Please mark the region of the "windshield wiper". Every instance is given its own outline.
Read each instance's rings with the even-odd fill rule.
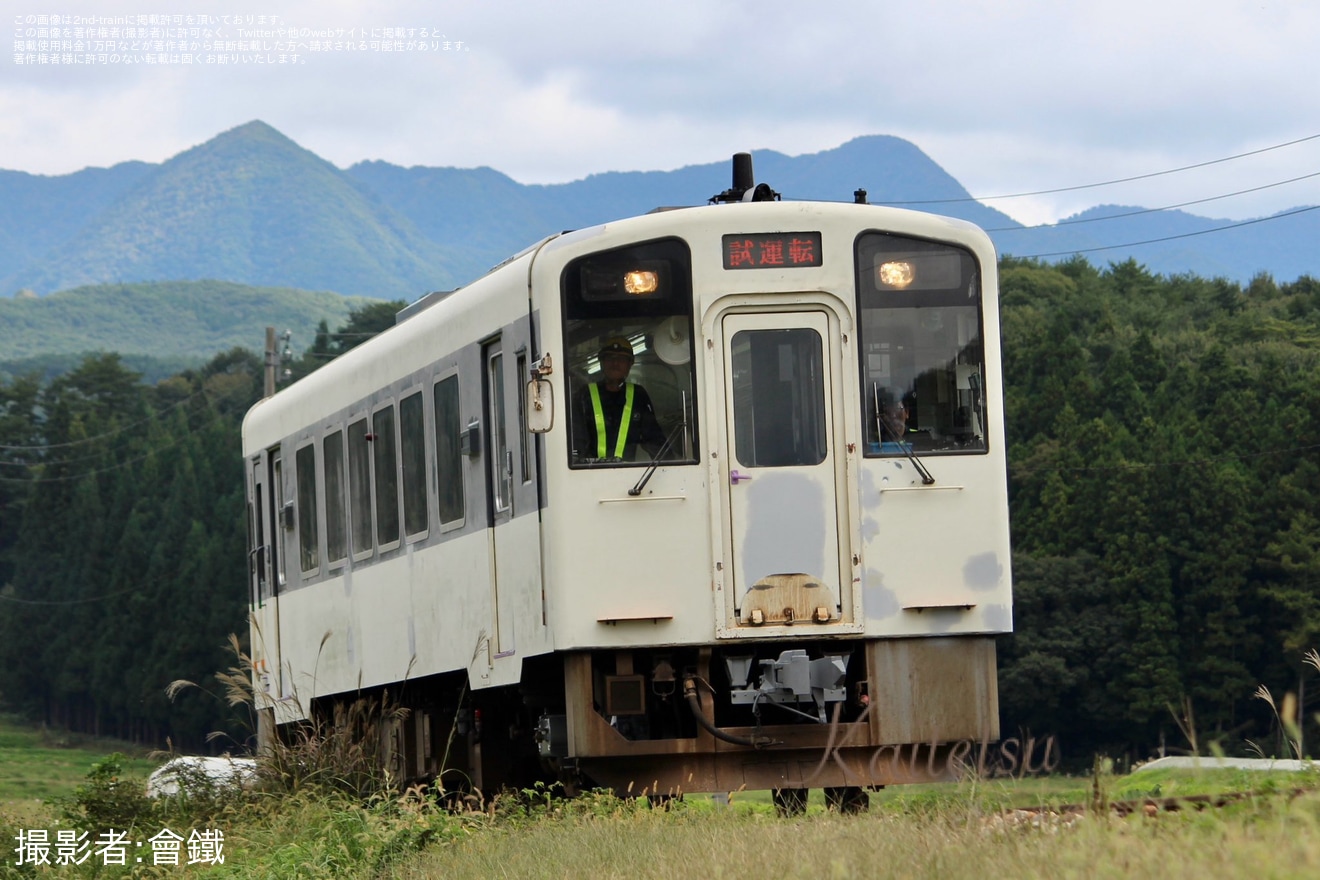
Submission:
[[[669,450],[680,433],[685,433],[687,428],[686,394],[684,391],[682,409],[683,419],[670,433],[660,448],[653,457],[651,462],[637,483],[628,491],[628,495],[634,497],[639,496],[649,480],[658,468],[665,453]]]
[[[876,417],[877,435],[883,448],[884,437],[886,429],[890,436],[900,438],[905,436],[905,426],[899,425],[885,418],[880,403],[877,383],[873,383],[873,397]],[[922,478],[923,485],[931,485],[935,483],[935,479],[924,465],[912,452],[911,444],[903,439],[895,439],[895,443],[904,454]]]

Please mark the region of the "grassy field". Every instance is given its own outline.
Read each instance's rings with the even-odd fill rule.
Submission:
[[[140,798],[140,785],[153,763],[140,754],[126,763],[122,788],[76,792],[91,766],[122,744],[60,739],[0,718],[0,877],[198,876],[244,878],[583,878],[795,878],[912,877],[944,880],[1053,877],[1307,877],[1320,875],[1320,782],[1314,774],[1256,774],[1246,771],[1156,771],[1095,779],[1059,776],[892,788],[872,794],[869,813],[846,817],[827,811],[816,791],[804,816],[777,818],[766,792],[735,792],[726,806],[707,796],[693,796],[664,809],[595,792],[569,802],[540,792],[502,796],[468,814],[449,814],[417,794],[358,801],[323,792],[236,795],[187,803],[152,803]],[[166,827],[185,836],[198,827],[223,832],[224,864],[106,866],[93,858],[80,867],[17,866],[14,849],[21,831],[95,830],[92,820],[57,803],[64,802],[91,811],[109,806],[131,817],[116,824],[141,843]],[[1256,792],[1223,808],[1116,817],[1107,811],[1023,812],[1019,808],[1147,798],[1231,792]]]
[[[758,811],[692,809],[670,814],[637,811],[618,815],[570,817],[478,833],[420,854],[393,872],[397,877],[666,878],[696,874],[724,879],[893,877],[956,880],[963,878],[1151,877],[1312,877],[1320,870],[1320,801],[1270,797],[1226,811],[1112,819],[1100,816],[1013,823],[955,796],[937,810],[913,812],[874,808],[864,817],[810,812],[791,821]]]
[[[123,753],[127,758],[126,767],[134,777],[144,780],[159,762],[148,758],[145,750],[126,743],[74,734],[42,730],[0,714],[0,811],[15,815],[39,815],[53,802],[71,795],[97,761],[114,752]]]

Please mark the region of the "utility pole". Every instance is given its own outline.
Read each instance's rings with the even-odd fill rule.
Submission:
[[[265,330],[264,383],[264,398],[268,398],[274,395],[276,386],[276,367],[278,363],[278,355],[276,349],[276,329],[269,325]]]
[[[292,332],[288,329],[282,334],[283,344],[283,351],[276,351],[277,340],[275,328],[268,326],[266,332],[264,363],[265,369],[264,392],[263,399],[275,395],[277,379],[277,368],[283,363],[283,374],[282,379],[286,381],[291,378],[291,365],[293,358],[291,343]]]

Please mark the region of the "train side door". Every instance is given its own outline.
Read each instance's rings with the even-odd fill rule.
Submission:
[[[852,613],[850,571],[841,564],[847,545],[846,493],[840,461],[840,420],[834,411],[837,353],[826,311],[729,314],[722,319],[724,374],[726,483],[724,487],[731,555],[732,608],[725,611],[736,627],[801,624],[805,626],[848,623]]]
[[[491,598],[494,615],[495,651],[497,655],[511,653],[514,649],[513,611],[511,598],[515,545],[503,532],[514,516],[514,455],[510,413],[517,400],[516,387],[510,380],[507,358],[499,339],[483,346],[484,375],[483,380],[485,420],[488,427],[485,440],[486,452],[487,512],[488,519],[492,585]]]
[[[252,534],[250,565],[254,630],[252,652],[257,674],[257,685],[273,700],[283,695],[280,657],[279,598],[284,580],[284,568],[281,521],[283,503],[282,460],[279,448],[275,447],[253,458],[250,465],[251,501],[250,529]]]

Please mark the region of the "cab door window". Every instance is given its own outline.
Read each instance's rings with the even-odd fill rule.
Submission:
[[[748,467],[814,466],[825,459],[827,448],[821,336],[813,329],[805,328],[741,330],[731,340],[733,413],[735,429],[735,454],[739,463]]]

